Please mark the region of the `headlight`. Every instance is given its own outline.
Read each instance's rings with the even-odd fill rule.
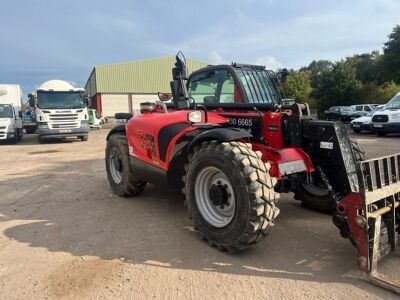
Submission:
[[[394,119],[400,119],[400,113],[394,113],[396,114],[392,114],[391,117]]]
[[[280,163],[279,164],[279,170],[282,175],[286,175],[301,172],[306,171],[306,166],[303,160],[295,160],[295,161]]]
[[[47,123],[39,123],[38,125],[38,129],[48,129],[49,128]]]
[[[201,122],[202,118],[202,114],[201,111],[193,111],[189,113],[188,114],[188,121],[192,123],[197,123]]]
[[[89,122],[84,120],[82,121],[81,122],[81,126],[84,127],[89,127]]]

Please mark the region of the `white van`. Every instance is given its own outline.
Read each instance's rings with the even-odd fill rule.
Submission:
[[[11,142],[16,143],[21,139],[23,134],[22,121],[22,114],[21,110],[22,102],[22,94],[21,87],[16,84],[0,84],[0,140],[6,140]]]
[[[382,109],[373,114],[372,119],[370,125],[372,130],[380,136],[384,136],[388,133],[400,133],[400,93],[396,94]]]

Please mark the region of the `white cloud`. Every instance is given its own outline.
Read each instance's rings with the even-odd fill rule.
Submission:
[[[212,51],[211,51],[209,55],[208,60],[210,63],[215,65],[222,64],[227,64],[228,62],[221,54],[214,50]]]
[[[266,66],[267,69],[275,71],[282,67],[282,63],[275,58],[276,57],[268,56],[263,56],[257,58],[254,63],[258,65],[262,65]]]

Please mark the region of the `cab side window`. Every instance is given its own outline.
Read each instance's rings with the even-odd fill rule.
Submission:
[[[234,97],[235,85],[234,80],[230,73],[226,70],[210,70],[210,71],[199,74],[192,77],[190,81],[188,89],[189,97],[192,97],[198,103],[208,104],[229,103],[234,103]]]
[[[371,108],[369,106],[365,106],[364,109],[364,111],[369,111],[367,112],[371,111]]]

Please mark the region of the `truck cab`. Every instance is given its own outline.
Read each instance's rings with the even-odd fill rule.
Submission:
[[[21,139],[23,135],[21,114],[22,93],[21,89],[19,85],[11,84],[1,84],[0,87],[0,140],[4,140],[9,141],[13,143],[17,143]]]
[[[30,97],[34,100],[30,104],[36,106],[36,116],[38,139],[40,143],[45,142],[47,139],[73,137],[77,137],[83,141],[87,141],[89,132],[89,120],[86,102],[84,93],[84,89],[79,88],[75,88],[67,82],[59,80],[50,80],[41,85]]]

